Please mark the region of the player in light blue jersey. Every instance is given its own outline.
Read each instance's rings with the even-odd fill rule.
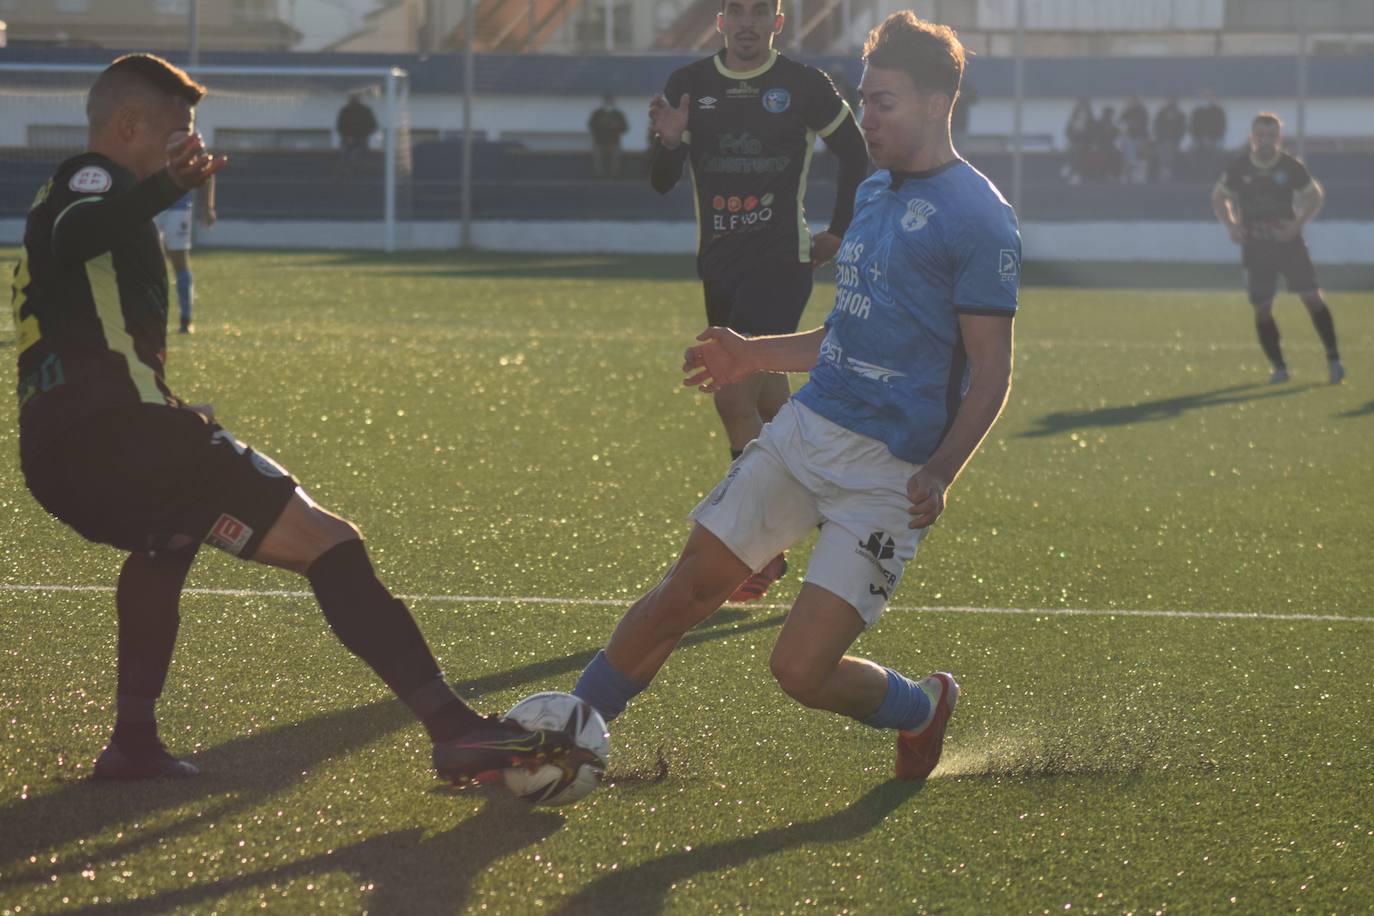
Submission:
[[[189,192],[168,208],[157,215],[154,220],[162,237],[164,249],[173,266],[180,313],[179,332],[185,334],[193,333],[194,283],[190,260],[193,232],[193,213],[198,213],[203,225],[210,226],[216,222],[215,197],[215,182],[213,176],[211,180],[197,192]],[[193,198],[198,198],[198,203],[193,206]]]
[[[709,328],[685,354],[686,383],[712,393],[755,372],[811,372],[810,380],[764,429],[692,515],[695,524],[681,556],[663,580],[628,611],[607,645],[585,669],[574,691],[612,719],[649,683],[687,630],[713,613],[744,578],[821,525],[806,577],[772,652],[770,668],[783,690],[803,704],[898,732],[896,774],[903,779],[923,779],[935,769],[960,687],[943,671],[915,681],[894,670],[846,654],[855,639],[879,619],[922,539],[944,510],[947,492],[995,421],[1009,392],[1021,251],[1014,213],[993,185],[954,152],[949,117],[963,73],[964,50],[952,30],[920,20],[910,11],[894,14],[871,33],[865,46],[861,128],[877,172],[858,190],[854,217],[838,255],[839,282],[834,309],[823,327],[797,334],[746,338],[724,328]]]

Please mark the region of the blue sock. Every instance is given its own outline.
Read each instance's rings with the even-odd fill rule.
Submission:
[[[916,682],[889,668],[885,668],[888,679],[887,691],[877,711],[868,718],[861,720],[863,724],[882,729],[916,730],[929,719],[932,708],[931,700]]]
[[[192,312],[193,280],[191,271],[187,269],[177,269],[175,273],[177,293],[180,307],[180,314],[182,322],[190,322]]]
[[[609,722],[622,713],[631,699],[647,687],[634,682],[615,669],[607,659],[603,650],[599,651],[584,670],[571,693],[590,704]]]

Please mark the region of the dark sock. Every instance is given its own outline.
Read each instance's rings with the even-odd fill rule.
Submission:
[[[1280,368],[1285,366],[1281,350],[1279,331],[1276,324],[1272,319],[1264,320],[1256,319],[1256,327],[1261,346],[1265,354],[1275,368]]]
[[[1333,319],[1330,310],[1322,302],[1318,308],[1309,312],[1312,323],[1318,334],[1325,349],[1329,360],[1338,360],[1339,356]]]
[[[152,754],[161,749],[154,712],[156,698],[120,694],[117,698],[117,719],[111,740],[126,756],[137,757]]]
[[[470,730],[484,720],[445,684],[439,666],[405,604],[394,598],[376,576],[362,541],[354,539],[339,544],[319,556],[306,573],[325,617],[342,643],[373,669],[389,688],[411,708],[435,740],[446,740]]]
[[[743,450],[730,449],[731,458],[732,462],[740,458],[743,453]]]
[[[155,701],[161,694],[170,665],[179,626],[179,596],[199,545],[189,549],[157,554],[131,553],[122,567],[116,590],[116,604],[118,619],[117,654],[117,696],[147,697]]]

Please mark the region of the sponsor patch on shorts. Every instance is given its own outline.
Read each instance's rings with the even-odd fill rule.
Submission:
[[[253,535],[253,529],[248,526],[238,519],[228,514],[222,514],[213,526],[205,541],[212,546],[216,547],[236,556],[240,555]]]
[[[112,179],[108,171],[98,166],[91,165],[82,168],[73,174],[69,182],[69,189],[82,193],[102,193],[109,190],[112,186]]]

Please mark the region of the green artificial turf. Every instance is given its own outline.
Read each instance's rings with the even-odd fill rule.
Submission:
[[[1359,912],[1374,909],[1374,558],[1374,294],[1330,294],[1350,379],[1327,387],[1323,354],[1301,306],[1286,296],[1277,313],[1294,381],[1271,388],[1242,292],[1167,288],[1029,288],[1024,291],[1012,399],[905,578],[890,611],[854,650],[914,675],[951,669],[964,687],[941,767],[924,786],[893,781],[891,736],[792,704],[770,680],[767,653],[801,575],[783,579],[761,607],[731,606],[691,634],[655,684],[613,726],[609,784],[570,809],[531,809],[496,792],[454,792],[432,779],[424,733],[330,634],[301,580],[205,550],[189,579],[178,651],[161,709],[163,738],[204,770],[196,781],[115,786],[84,781],[112,721],[115,551],[88,545],[39,510],[19,477],[13,400],[4,401],[0,438],[10,456],[0,508],[0,914],[50,912],[697,913],[745,908],[761,912]],[[361,524],[382,577],[409,601],[454,684],[481,710],[500,711],[536,689],[568,689],[628,603],[661,576],[686,536],[685,515],[722,473],[728,449],[708,398],[678,387],[681,350],[701,327],[700,293],[687,259],[196,252],[197,334],[170,339],[169,380],[187,401],[212,401],[223,424],[291,469],[319,502]],[[819,282],[806,322],[821,322],[834,287]],[[803,570],[809,543],[790,554]]]

